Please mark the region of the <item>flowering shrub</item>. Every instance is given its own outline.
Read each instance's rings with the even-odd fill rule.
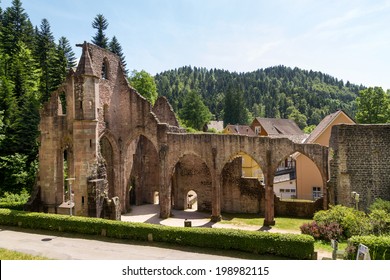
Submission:
[[[312,236],[316,239],[326,240],[329,241],[332,239],[341,239],[342,237],[343,230],[339,224],[334,222],[332,222],[328,224],[322,223],[317,223],[315,220],[311,223],[304,224],[300,227],[302,234],[307,234]]]

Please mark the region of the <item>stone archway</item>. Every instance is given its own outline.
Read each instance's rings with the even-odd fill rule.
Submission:
[[[173,209],[182,210],[188,209],[188,193],[191,191],[196,193],[197,201],[197,210],[202,211],[211,212],[212,208],[212,190],[211,186],[212,182],[211,174],[209,169],[205,162],[197,156],[191,154],[187,154],[182,157],[179,160],[176,164],[172,176],[172,185]]]
[[[152,141],[144,135],[140,135],[130,143],[127,153],[126,167],[126,171],[125,175],[127,179],[126,182],[125,191],[127,195],[126,201],[127,205],[132,203],[136,205],[149,204],[154,204],[156,200],[155,194],[159,192],[159,180],[158,153]]]
[[[222,195],[221,200],[221,211],[228,213],[264,213],[264,189],[263,185],[264,179],[264,175],[261,168],[251,156],[243,152],[241,152],[231,158],[231,161],[227,162],[223,168],[221,174]]]

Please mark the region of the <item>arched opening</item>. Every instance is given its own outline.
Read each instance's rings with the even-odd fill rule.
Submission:
[[[182,157],[175,165],[172,178],[172,196],[173,208],[177,210],[185,210],[189,209],[193,211],[212,212],[212,180],[210,170],[204,161],[195,155],[187,154]]]
[[[191,190],[187,193],[186,200],[186,205],[187,205],[186,209],[192,211],[197,211],[198,209],[197,193],[195,191]]]
[[[141,134],[139,137],[131,142],[127,154],[126,169],[128,173],[128,179],[127,188],[128,198],[127,200],[130,205],[155,204],[159,202],[158,196],[156,198],[156,193],[158,194],[159,190],[158,154],[156,149],[152,142],[148,138]]]
[[[107,58],[104,58],[102,65],[101,74],[101,79],[109,79],[108,75],[109,65]]]
[[[66,202],[69,201],[70,197],[70,193],[69,193],[67,180],[69,173],[68,155],[68,151],[64,149],[63,154],[63,184],[62,191],[63,197],[62,202]]]
[[[159,204],[159,193],[160,192],[156,191],[154,193],[154,199],[153,204]]]
[[[115,190],[115,180],[114,161],[114,157],[113,148],[110,142],[107,138],[107,137],[103,136],[100,140],[100,151],[103,158],[104,158],[107,176],[108,186],[108,195],[110,198],[118,195]]]
[[[221,173],[222,189],[221,210],[225,213],[264,213],[264,175],[262,169],[255,159],[252,158],[248,153],[240,152],[232,157],[230,161],[226,163]]]
[[[296,170],[297,178],[296,176],[297,194],[298,199],[310,200],[314,201],[322,197],[323,197],[324,187],[323,183],[324,181],[321,173],[314,161],[305,155],[301,153],[295,153],[296,165]]]
[[[273,184],[274,194],[281,199],[294,199],[298,198],[297,195],[297,181],[296,162],[295,158],[297,154],[292,155],[288,156],[281,161],[278,166],[274,175],[274,179]]]

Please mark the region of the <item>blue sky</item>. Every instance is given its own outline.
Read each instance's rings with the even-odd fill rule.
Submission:
[[[367,86],[379,86],[390,90],[390,0],[377,1],[373,0],[340,0],[336,1],[282,0],[145,0],[114,0],[110,1],[90,0],[22,0],[23,5],[33,24],[39,26],[43,18],[48,19],[55,37],[65,36],[69,39],[76,54],[80,55],[80,50],[73,45],[86,41],[90,41],[95,32],[91,25],[94,17],[101,12],[110,23],[105,35],[109,37],[116,35],[123,48],[129,70],[145,70],[153,75],[162,71],[176,68],[187,65],[210,68],[217,68],[240,72],[281,65],[323,72],[344,80]],[[1,0],[2,9],[11,5],[12,0]]]

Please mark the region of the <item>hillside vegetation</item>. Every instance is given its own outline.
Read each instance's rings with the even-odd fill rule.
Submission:
[[[251,72],[244,73],[230,72],[225,70],[200,68],[187,66],[163,72],[155,76],[158,93],[167,97],[177,114],[182,107],[185,96],[191,91],[195,91],[199,93],[216,120],[224,120],[224,111],[230,111],[225,102],[227,94],[239,94],[238,99],[242,105],[237,104],[240,110],[247,111],[247,123],[254,117],[267,117],[272,118],[276,117],[297,119],[301,127],[318,124],[323,117],[339,109],[343,109],[353,117],[356,112],[356,100],[358,92],[364,88],[338,79],[324,73],[280,66],[272,67]],[[299,121],[299,118],[303,118],[303,122]]]

